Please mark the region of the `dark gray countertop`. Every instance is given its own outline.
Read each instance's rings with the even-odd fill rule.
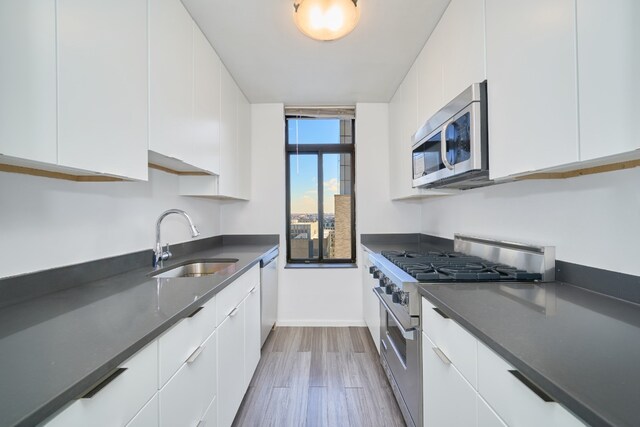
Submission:
[[[502,283],[423,285],[419,287],[420,293],[506,360],[565,407],[592,426],[640,426],[640,306],[565,283],[555,282],[544,284],[506,284]],[[371,251],[408,249],[405,244],[370,243],[365,245]]]
[[[224,245],[208,250],[203,250],[165,262],[165,267],[189,259],[238,258],[235,273],[220,274],[199,278],[156,279],[148,276],[152,267],[141,268],[81,286],[73,287],[0,309],[0,422],[0,426],[33,425],[43,420],[87,389],[178,321],[208,300],[259,261],[267,253],[276,248],[277,243]]]

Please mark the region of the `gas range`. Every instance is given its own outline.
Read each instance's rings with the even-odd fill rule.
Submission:
[[[542,247],[456,234],[454,240],[454,251],[425,250],[419,251],[383,251],[379,254],[370,253],[369,257],[373,265],[369,271],[375,278],[379,279],[380,293],[388,296],[390,303],[403,310],[396,310],[396,314],[409,324],[417,325],[420,312],[420,299],[417,285],[426,283],[443,285],[455,283],[496,282],[522,282],[553,281],[555,277],[555,251],[553,247]]]

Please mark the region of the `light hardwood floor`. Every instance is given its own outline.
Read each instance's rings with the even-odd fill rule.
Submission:
[[[273,331],[262,349],[262,357],[234,422],[233,426],[303,426],[312,427],[321,426],[342,427],[346,426],[379,427],[406,426],[380,364],[378,353],[367,329],[358,327],[338,328],[306,328],[278,327]]]

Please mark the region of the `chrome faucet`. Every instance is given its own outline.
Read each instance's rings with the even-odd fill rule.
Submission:
[[[160,230],[161,224],[164,218],[171,214],[179,214],[185,217],[189,224],[192,237],[195,238],[200,234],[189,215],[185,211],[178,209],[171,209],[162,213],[159,217],[156,224],[156,241],[153,262],[153,267],[157,269],[163,267],[163,261],[169,259],[172,255],[169,249],[169,245],[167,244],[164,250],[161,243],[161,234]]]

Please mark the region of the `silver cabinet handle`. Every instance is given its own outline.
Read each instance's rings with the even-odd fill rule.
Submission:
[[[441,136],[441,158],[443,163],[447,169],[452,170],[454,169],[454,166],[450,164],[448,160],[446,155],[447,153],[447,149],[446,132],[448,127],[453,121],[453,119],[445,123],[446,124],[442,127]]]
[[[203,309],[205,308],[202,306],[200,307],[199,307],[186,317],[188,318],[192,318],[193,317]]]
[[[516,370],[509,370],[508,372],[512,374],[515,377],[524,385],[544,401],[547,402],[554,402],[554,399],[552,398],[537,386],[518,371]]]
[[[111,382],[127,370],[127,368],[118,368],[103,380],[83,395],[80,397],[83,399],[89,399],[96,395],[100,391],[104,388]]]
[[[447,365],[450,365],[451,363],[450,359],[437,347],[432,347],[432,349],[442,362]]]
[[[238,307],[235,307],[229,314],[230,317],[232,317],[236,315],[238,310]]]
[[[442,310],[436,307],[435,307],[432,309],[442,317],[445,319],[449,319],[449,316],[445,314]]]
[[[190,364],[194,362],[202,352],[204,347],[200,346],[187,358],[186,363]]]

